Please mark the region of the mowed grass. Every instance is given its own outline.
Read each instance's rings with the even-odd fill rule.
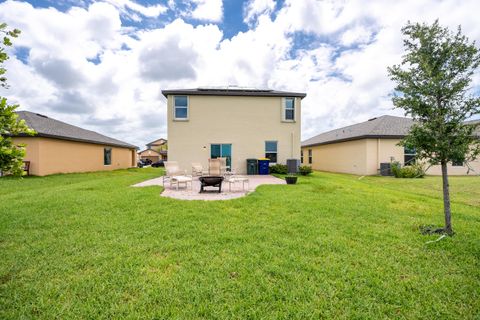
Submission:
[[[161,175],[159,169],[134,169],[111,172],[62,175],[18,180],[0,178],[0,319],[98,319],[128,318],[185,319],[285,319],[351,318],[366,319],[398,318],[411,319],[480,319],[480,177],[451,178],[454,237],[426,244],[439,236],[421,236],[417,226],[425,224],[443,225],[440,177],[411,180],[316,173],[310,177],[300,177],[297,185],[262,186],[245,198],[215,202],[183,201],[159,197],[160,187],[133,188],[129,185]]]

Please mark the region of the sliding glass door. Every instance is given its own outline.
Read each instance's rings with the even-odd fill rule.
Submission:
[[[228,169],[231,169],[231,165],[232,145],[230,144],[211,144],[211,158],[213,159],[217,158],[222,157],[226,158],[226,164]]]

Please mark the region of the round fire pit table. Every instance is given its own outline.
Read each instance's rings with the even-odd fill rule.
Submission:
[[[222,183],[224,179],[222,176],[202,176],[198,178],[201,183],[201,187],[200,192],[201,193],[208,191],[203,188],[207,187],[218,187],[218,193],[222,193],[221,192]]]

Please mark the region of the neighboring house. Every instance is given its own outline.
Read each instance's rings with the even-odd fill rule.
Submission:
[[[19,118],[25,120],[26,124],[38,133],[34,136],[17,136],[13,137],[14,144],[26,144],[26,154],[25,161],[30,161],[30,174],[41,176],[58,173],[86,172],[90,171],[111,170],[136,166],[136,146],[87,130],[50,118],[44,115],[26,111],[18,111]]]
[[[143,160],[149,160],[153,162],[151,163],[157,162],[161,159],[164,160],[161,154],[158,152],[152,149],[146,149],[139,152],[138,153],[139,158]]]
[[[209,88],[170,90],[162,90],[163,95],[167,98],[168,122],[169,160],[177,161],[182,169],[191,170],[191,164],[195,162],[207,167],[209,158],[226,157],[228,167],[239,173],[246,173],[246,159],[269,157],[273,163],[286,163],[287,159],[300,159],[301,100],[305,97],[306,93],[285,92],[281,91],[250,89],[236,87],[224,89]]]
[[[415,151],[398,145],[401,139],[407,135],[413,123],[413,119],[384,115],[364,122],[320,134],[302,142],[302,164],[311,165],[314,170],[348,173],[362,175],[372,175],[379,174],[380,164],[398,160],[402,165],[415,162]],[[448,169],[450,175],[480,174],[480,161],[477,160],[468,164],[476,171],[471,171],[464,163],[449,164]],[[435,175],[441,174],[441,166],[431,166],[427,173]]]
[[[161,138],[146,144],[147,148],[146,150],[153,150],[159,153],[160,156],[158,160],[162,160],[166,161],[167,160],[168,152],[168,141],[165,139]]]

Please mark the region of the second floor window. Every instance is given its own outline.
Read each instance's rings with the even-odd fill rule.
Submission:
[[[277,141],[265,141],[265,158],[266,158],[270,159],[270,163],[276,163],[277,161]]]
[[[174,119],[177,120],[187,120],[188,118],[188,97],[186,96],[174,96]]]
[[[284,110],[284,120],[287,121],[294,121],[295,119],[295,98],[285,98],[284,101],[285,101]]]

